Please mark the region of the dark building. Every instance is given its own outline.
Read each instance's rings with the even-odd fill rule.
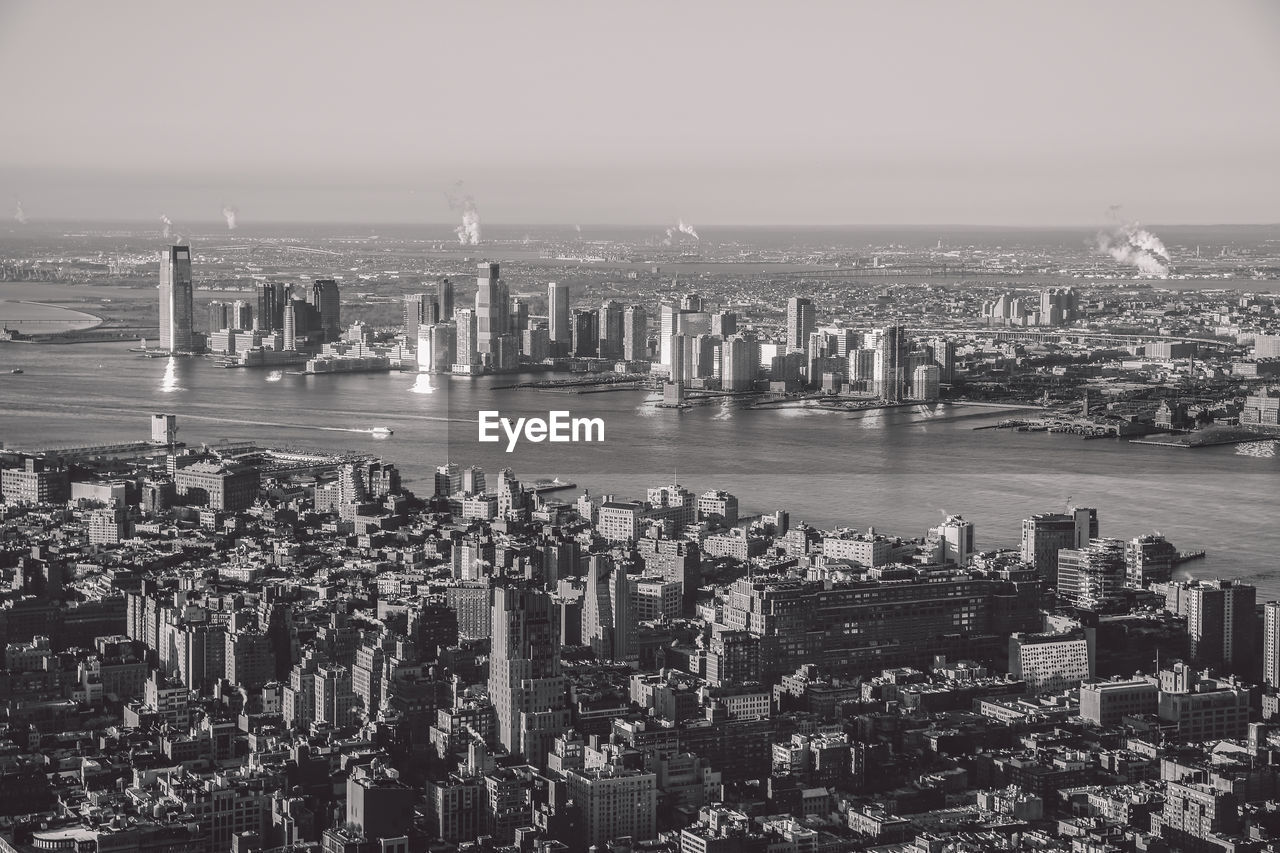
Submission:
[[[340,307],[340,295],[337,283],[331,279],[323,279],[314,281],[310,296],[310,303],[315,309],[318,330],[322,332],[326,341],[336,341],[341,335]]]
[[[572,339],[570,353],[573,357],[580,358],[598,357],[599,349],[599,314],[595,311],[584,309],[573,309],[570,322]]]

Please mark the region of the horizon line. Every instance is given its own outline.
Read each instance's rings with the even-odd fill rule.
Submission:
[[[1053,223],[1032,225],[1001,223],[953,222],[927,222],[915,223],[893,222],[876,223],[864,222],[829,223],[757,223],[751,224],[709,221],[695,226],[700,229],[826,229],[893,228],[907,229],[956,228],[1019,230],[1090,229],[1110,227],[1108,223]],[[381,226],[396,227],[457,228],[457,220],[426,222],[403,220],[279,219],[249,220],[248,225],[322,225],[376,227]],[[652,228],[660,231],[670,226],[667,222],[638,223],[596,222],[497,222],[481,223],[481,227],[517,228],[522,227],[561,228]],[[91,217],[79,218],[56,217],[36,218],[29,217],[26,223],[10,222],[10,231],[42,225],[154,225],[158,220],[135,218],[112,219]],[[1254,221],[1166,222],[1131,220],[1153,228],[1216,227],[1280,227],[1280,221]],[[217,226],[227,233],[232,233],[219,219],[185,220],[195,226]],[[247,224],[241,223],[234,231],[244,230]],[[181,222],[171,226],[176,230]]]

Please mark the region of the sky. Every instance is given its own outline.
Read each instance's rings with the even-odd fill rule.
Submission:
[[[733,224],[778,225],[911,224],[1093,225],[1114,205],[1149,223],[1280,223],[1280,2],[1075,0],[931,2],[667,2],[248,2],[0,0],[0,211],[21,208],[29,219],[216,221],[224,205],[236,207],[240,221],[450,222],[446,193],[461,180],[487,223]]]

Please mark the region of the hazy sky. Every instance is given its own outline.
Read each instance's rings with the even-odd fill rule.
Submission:
[[[1112,203],[1147,222],[1280,222],[1280,2],[1147,2],[779,2],[340,2],[0,2],[0,211],[21,203],[30,218],[154,219],[166,211],[177,223],[216,220],[223,203],[239,207],[241,222],[313,219],[383,222],[451,222],[443,191],[464,179],[486,223],[565,223],[828,224],[895,223],[1094,224]]]

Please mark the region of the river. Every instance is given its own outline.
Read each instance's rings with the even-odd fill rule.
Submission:
[[[199,358],[145,359],[119,344],[48,345],[0,344],[0,438],[8,448],[135,440],[147,436],[149,412],[177,413],[181,439],[190,444],[227,440],[374,452],[398,464],[411,488],[430,491],[432,469],[446,460],[483,466],[491,476],[507,465],[524,479],[559,476],[580,486],[557,495],[570,500],[582,490],[643,499],[646,488],[676,480],[696,492],[719,487],[738,495],[744,514],[786,509],[794,520],[825,526],[846,525],[906,536],[921,536],[947,512],[975,521],[980,549],[1017,545],[1022,517],[1072,504],[1098,507],[1103,535],[1124,538],[1159,530],[1182,550],[1205,549],[1209,556],[1183,567],[1197,576],[1242,577],[1258,585],[1260,601],[1280,596],[1280,459],[1240,455],[1233,447],[1181,450],[1052,434],[972,429],[1009,416],[1000,410],[958,406],[915,407],[855,415],[819,411],[751,410],[737,404],[714,404],[681,411],[656,408],[643,390],[576,395],[534,390],[492,390],[513,378],[422,377],[400,373],[281,377],[267,382],[267,371],[224,369]],[[605,441],[599,444],[520,444],[513,453],[476,439],[479,410],[496,410],[509,417],[540,415],[556,409],[605,421]],[[389,439],[376,440],[366,431],[379,425],[395,430]]]

